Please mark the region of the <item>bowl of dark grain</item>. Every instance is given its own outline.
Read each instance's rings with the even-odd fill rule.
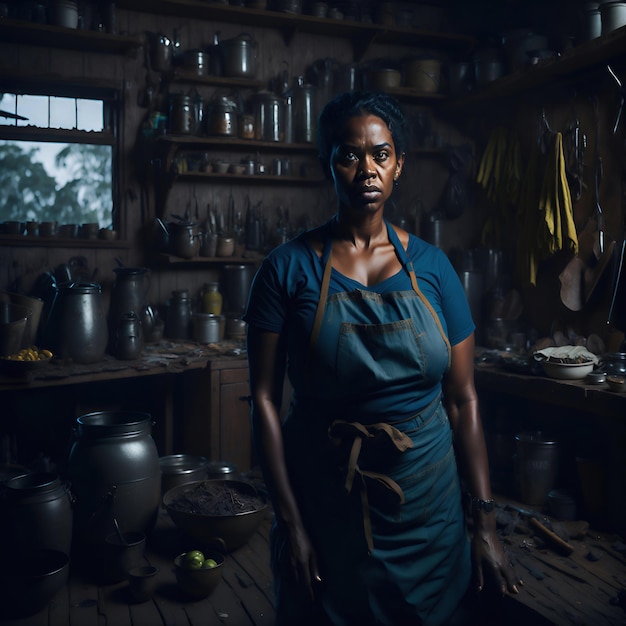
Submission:
[[[206,547],[214,546],[216,539],[221,539],[229,552],[247,543],[259,526],[269,507],[269,501],[248,481],[221,479],[216,479],[193,482],[177,486],[166,492],[163,498],[163,505],[178,528],[196,541],[199,546]]]

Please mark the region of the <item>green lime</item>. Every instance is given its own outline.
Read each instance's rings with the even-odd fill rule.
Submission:
[[[205,560],[202,552],[198,550],[193,550],[186,553],[184,557],[184,566],[190,569],[201,569]]]
[[[204,562],[202,566],[203,569],[210,569],[218,566],[217,562],[213,559],[209,558],[204,561]]]

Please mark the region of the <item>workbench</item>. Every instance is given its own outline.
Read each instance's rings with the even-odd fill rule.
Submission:
[[[4,462],[28,464],[40,454],[57,460],[68,452],[64,448],[78,416],[94,411],[129,410],[149,413],[154,420],[153,433],[160,455],[185,452],[203,454],[212,459],[235,462],[240,471],[247,471],[251,465],[249,436],[241,431],[249,422],[249,397],[246,352],[242,341],[227,341],[209,345],[192,342],[166,340],[146,346],[140,359],[124,361],[106,354],[102,361],[90,364],[78,364],[54,359],[47,365],[21,376],[0,374],[0,434],[4,439],[3,450],[8,459],[0,458],[0,466]],[[239,383],[236,388],[228,383],[234,379]],[[189,424],[198,419],[199,425]]]

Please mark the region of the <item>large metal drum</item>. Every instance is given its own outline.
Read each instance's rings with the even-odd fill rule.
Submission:
[[[75,499],[74,534],[77,541],[89,543],[103,543],[107,535],[115,531],[114,518],[124,533],[137,532],[145,533],[152,529],[157,518],[160,499],[161,477],[158,452],[151,435],[152,419],[148,413],[116,411],[104,411],[83,415],[77,419],[76,439],[71,449],[68,462],[68,474]]]

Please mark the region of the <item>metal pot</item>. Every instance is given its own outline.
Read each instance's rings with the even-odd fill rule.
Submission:
[[[222,73],[224,77],[245,78],[254,78],[256,74],[257,43],[251,35],[246,33],[243,33],[233,38],[219,42],[219,48],[221,52],[222,66]]]
[[[168,228],[171,253],[177,256],[188,259],[198,255],[200,240],[196,223],[185,223],[169,222]]]

